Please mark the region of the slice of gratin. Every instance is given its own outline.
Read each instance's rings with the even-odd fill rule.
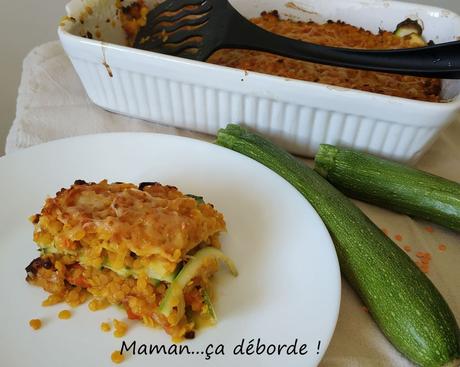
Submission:
[[[218,269],[218,260],[224,261],[235,276],[237,271],[234,265],[220,250],[219,234],[226,230],[224,218],[212,205],[204,202],[201,197],[182,194],[177,188],[156,183],[143,183],[138,186],[127,183],[89,183],[79,180],[68,189],[62,189],[52,198],[47,199],[41,213],[32,216],[31,220],[35,227],[33,237],[42,255],[31,262],[27,269],[27,282],[40,286],[51,294],[43,305],[49,305],[64,301],[73,306],[80,304],[93,297],[89,307],[94,310],[110,304],[120,305],[125,309],[129,318],[142,320],[146,325],[163,327],[175,341],[194,336],[197,325],[215,321],[215,314],[210,300],[211,292],[210,284],[212,276]]]

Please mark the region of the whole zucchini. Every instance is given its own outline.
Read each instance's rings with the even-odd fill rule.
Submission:
[[[449,180],[371,155],[337,147],[323,144],[316,155],[315,160],[315,170],[346,195],[416,217],[422,218],[460,232],[460,184]]]
[[[342,272],[360,296],[374,319],[386,336],[396,348],[408,358],[423,367],[453,366],[460,354],[459,331],[455,318],[446,302],[432,283],[418,268],[409,257],[378,228],[348,199],[317,173],[269,141],[238,126],[231,124],[217,133],[217,144],[241,153],[258,161],[279,174],[289,182],[311,203],[326,225],[334,241]]]

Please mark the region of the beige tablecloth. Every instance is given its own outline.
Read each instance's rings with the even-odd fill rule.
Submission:
[[[110,113],[92,104],[86,95],[80,81],[58,42],[53,42],[41,46],[33,50],[24,61],[24,68],[17,103],[17,115],[7,139],[6,154],[29,146],[64,137],[95,133],[119,131],[134,131],[157,132],[188,136],[211,141],[213,137],[134,119]],[[432,256],[428,275],[444,296],[459,321],[460,315],[460,235],[424,221],[417,220],[366,204],[358,203],[367,215],[416,260],[418,251],[429,252]],[[367,366],[412,366],[412,364],[402,357],[389,343],[376,326],[358,298],[347,283],[343,281],[342,299],[339,319],[334,336],[321,365],[325,367],[336,366],[344,367]],[[433,146],[418,163],[419,168],[455,181],[460,182],[460,119],[443,132]]]

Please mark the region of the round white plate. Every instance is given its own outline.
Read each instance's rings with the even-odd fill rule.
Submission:
[[[175,136],[148,134],[120,133],[87,136],[56,141],[27,149],[0,159],[0,290],[1,298],[0,327],[0,366],[45,366],[49,367],[114,366],[109,357],[113,351],[121,349],[123,339],[128,347],[136,345],[136,355],[131,349],[122,366],[202,366],[205,362],[210,366],[314,366],[318,364],[329,343],[337,320],[340,300],[340,278],[338,262],[330,236],[319,217],[308,202],[286,181],[262,165],[242,155],[209,143]],[[153,181],[176,186],[183,192],[201,195],[223,213],[227,223],[228,233],[222,235],[223,251],[235,261],[240,273],[239,277],[233,279],[224,268],[218,273],[216,286],[218,325],[198,332],[195,339],[175,346],[163,330],[147,328],[138,322],[130,322],[127,334],[122,340],[100,330],[100,323],[114,318],[125,319],[124,313],[115,307],[92,313],[86,305],[75,308],[71,320],[60,320],[57,316],[58,311],[69,308],[65,303],[47,308],[40,305],[47,295],[43,290],[26,283],[24,269],[38,253],[32,239],[33,227],[28,221],[29,216],[40,211],[46,197],[54,195],[60,188],[69,186],[77,179],[134,182]],[[34,318],[41,318],[44,326],[36,332],[27,323]],[[138,354],[144,350],[148,353],[153,346],[152,354]]]

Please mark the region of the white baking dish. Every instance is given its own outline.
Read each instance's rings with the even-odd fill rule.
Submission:
[[[68,15],[75,17],[77,21],[64,21],[58,31],[60,39],[78,74],[90,99],[96,104],[108,110],[147,120],[212,134],[230,122],[242,123],[270,137],[292,152],[305,156],[313,156],[321,142],[359,149],[400,161],[413,161],[425,150],[444,126],[449,122],[460,105],[460,81],[443,81],[443,96],[448,102],[442,103],[424,102],[272,76],[193,61],[134,49],[121,45],[125,39],[117,21],[114,26],[106,22],[108,17],[116,19],[113,0],[74,0],[67,5]],[[449,11],[433,7],[393,1],[362,0],[330,1],[307,0],[288,2],[281,0],[232,0],[232,4],[246,17],[258,16],[261,11],[277,9],[281,15],[305,21],[323,22],[329,19],[339,20],[377,32],[379,28],[393,30],[398,23],[406,18],[419,19],[423,26],[425,39],[442,42],[455,40],[460,33],[460,17]],[[105,42],[81,37],[79,33],[88,30],[93,34],[99,30]],[[82,26],[78,21],[78,15],[89,5],[93,11]]]

